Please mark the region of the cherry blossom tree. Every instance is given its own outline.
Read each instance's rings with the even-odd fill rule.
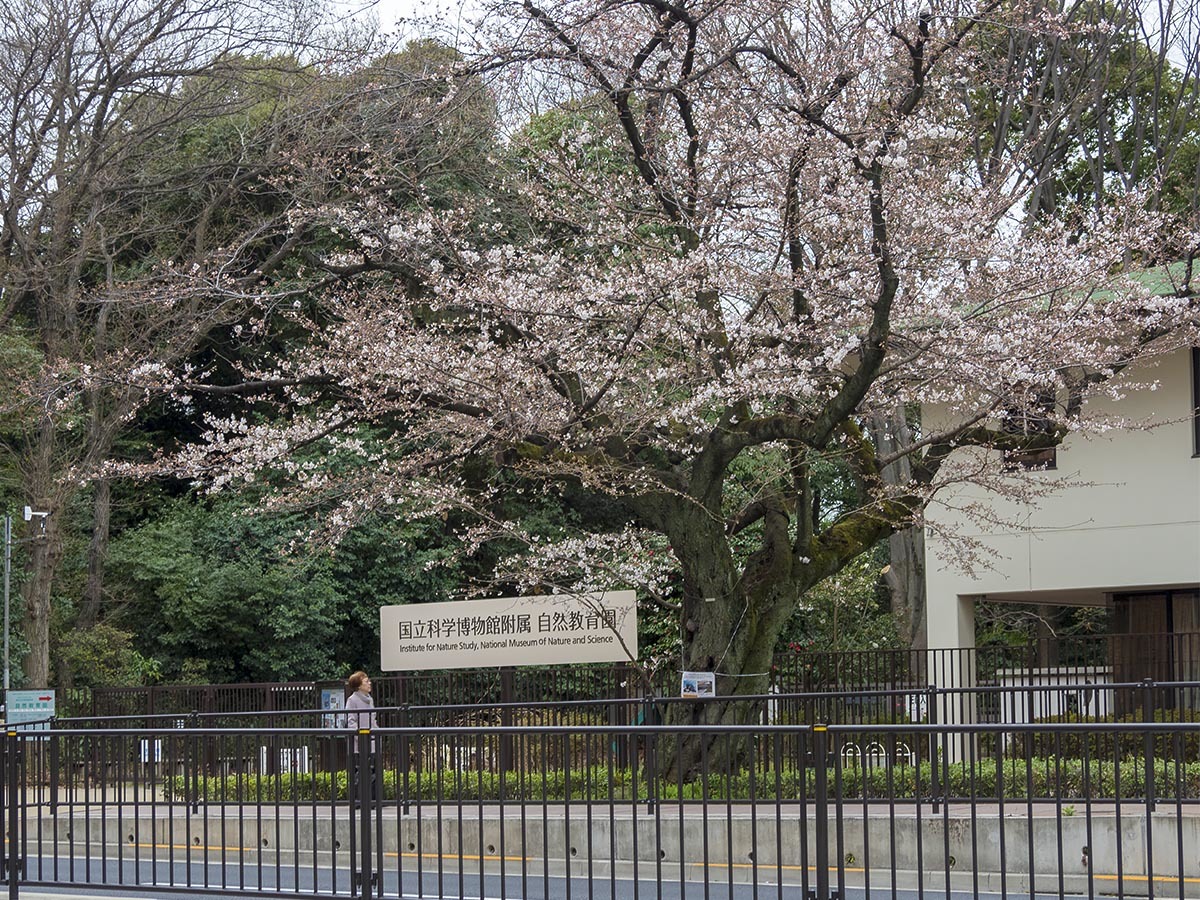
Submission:
[[[1063,203],[1033,219],[1025,214],[1034,184],[1026,162],[1052,124],[1030,123],[1021,140],[981,172],[966,92],[985,89],[1001,69],[971,41],[978,29],[1051,35],[1068,28],[1050,9],[1009,2],[780,3],[775,0],[529,0],[493,10],[472,73],[485,73],[513,132],[494,164],[501,203],[473,194],[450,206],[393,202],[366,177],[356,201],[310,208],[343,243],[323,261],[348,273],[336,315],[304,350],[244,378],[288,385],[276,420],[216,419],[191,464],[221,485],[283,475],[300,495],[331,501],[334,529],[368,509],[475,510],[479,524],[463,536],[471,547],[502,532],[527,547],[504,575],[531,585],[583,589],[633,586],[664,604],[678,599],[681,669],[715,671],[722,698],[762,693],[779,631],[804,593],[892,533],[915,524],[940,489],[963,478],[1031,499],[1045,487],[1005,467],[1003,454],[1053,446],[1068,433],[1113,424],[1093,421],[1085,401],[1130,363],[1195,340],[1197,307],[1190,261],[1148,278],[1138,271],[1197,253],[1197,234],[1174,230],[1134,192],[1082,208]],[[580,529],[552,541],[490,514],[497,491],[549,491],[575,512]],[[815,492],[813,469],[833,458],[845,465],[857,485],[857,503],[830,515]],[[886,429],[892,411],[932,404],[948,411],[946,430]],[[750,714],[747,704],[715,703],[676,711],[694,722],[735,722]],[[315,445],[340,460],[335,469],[310,452]],[[904,478],[882,477],[903,460]]]

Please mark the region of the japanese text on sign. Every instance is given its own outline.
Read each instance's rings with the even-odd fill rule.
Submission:
[[[439,638],[527,634],[538,633],[578,631],[583,630],[592,631],[616,628],[616,610],[601,608],[597,610],[544,613],[538,615],[535,623],[531,614],[505,614],[484,616],[419,619],[399,622],[399,639],[403,641]]]
[[[381,657],[384,670],[501,666],[630,660],[636,658],[636,596],[631,590],[605,593],[553,595],[383,607],[381,611]]]

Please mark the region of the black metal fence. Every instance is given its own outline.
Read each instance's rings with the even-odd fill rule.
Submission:
[[[1013,729],[1030,724],[1078,723],[1193,723],[1200,729],[1200,714],[1194,711],[1194,700],[1200,696],[1200,682],[1154,682],[1148,679],[1137,683],[1045,682],[1008,686],[928,687],[839,692],[778,693],[739,697],[737,722],[764,726],[829,724],[844,725],[867,741],[878,726],[998,724]],[[591,700],[556,700],[479,704],[475,703],[409,704],[378,708],[378,720],[385,727],[412,728],[609,726],[620,730],[660,724],[700,725],[706,721],[704,702],[649,695]],[[66,729],[116,727],[166,729],[201,728],[244,728],[252,724],[275,728],[329,728],[344,722],[347,714],[340,710],[295,708],[248,712],[202,712],[88,716],[58,719],[58,727]],[[203,762],[208,771],[240,772],[257,763],[242,753],[209,747]],[[506,771],[512,766],[509,742],[500,743],[495,765]]]
[[[1200,632],[1160,634],[1072,635],[1021,644],[927,650],[875,649],[860,651],[823,651],[807,648],[777,654],[771,671],[771,690],[780,694],[824,693],[865,696],[873,691],[922,691],[930,685],[1010,689],[1031,683],[1054,684],[1069,679],[1081,685],[1111,683],[1200,681]],[[378,702],[386,706],[501,705],[611,698],[640,698],[649,692],[664,697],[678,692],[678,673],[663,670],[647,675],[628,665],[583,665],[569,667],[442,671],[383,676],[373,679]],[[323,692],[343,689],[342,681],[204,685],[162,685],[120,688],[75,689],[59,695],[59,714],[70,716],[104,716],[298,711],[319,707]],[[1200,693],[1175,693],[1156,701],[1163,708],[1200,710]],[[1100,717],[1113,719],[1141,709],[1141,698],[1122,695]],[[977,716],[984,721],[1005,721],[1002,708],[985,704],[989,697],[982,696]]]
[[[836,724],[760,720],[773,704],[802,706],[812,695],[767,695],[745,700],[753,725],[723,726],[678,724],[716,701],[588,702],[570,704],[576,725],[559,709],[551,723],[433,725],[435,710],[407,705],[378,711],[386,726],[367,733],[327,710],[53,723],[46,731],[9,730],[2,747],[5,882],[13,898],[26,886],[152,894],[224,894],[526,898],[777,898],[922,897],[925,892],[1016,895],[1200,896],[1200,727],[1190,723],[981,723],[966,721]],[[1191,684],[1153,685],[1153,690],[1196,688]]]

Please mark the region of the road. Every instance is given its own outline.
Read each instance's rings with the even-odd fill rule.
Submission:
[[[438,898],[442,900],[742,900],[805,900],[805,888],[814,889],[813,874],[793,867],[784,873],[785,885],[774,883],[778,873],[774,868],[757,874],[758,881],[739,882],[730,870],[709,870],[709,880],[680,880],[678,867],[664,866],[660,874],[651,863],[633,878],[607,871],[565,876],[540,871],[497,873],[459,870],[444,863],[440,875],[436,863],[417,868],[415,861],[392,854],[385,861],[382,884],[384,898]],[[64,900],[69,897],[109,898],[120,895],[195,900],[213,896],[203,889],[252,895],[261,891],[280,891],[305,896],[352,896],[349,867],[249,866],[241,868],[181,860],[141,858],[59,857],[56,872],[53,858],[31,857],[27,863],[27,876],[41,884],[21,887],[21,896],[35,896],[42,900]],[[895,890],[879,883],[868,892],[864,887],[847,887],[844,900],[933,900],[947,897],[941,887]],[[949,900],[1003,897],[999,892],[953,890]],[[1007,895],[1030,900],[1028,888],[1013,884]],[[1035,900],[1079,895],[1037,892]],[[837,890],[836,877],[831,873],[831,890]],[[154,894],[155,885],[164,887],[162,895]]]

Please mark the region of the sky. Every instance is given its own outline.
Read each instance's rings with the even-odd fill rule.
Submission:
[[[414,24],[420,20],[435,20],[444,34],[446,28],[454,29],[464,22],[464,10],[469,10],[472,5],[471,0],[363,0],[352,7],[357,10],[361,10],[360,15],[369,16],[374,15],[384,31],[409,36],[420,26]]]

